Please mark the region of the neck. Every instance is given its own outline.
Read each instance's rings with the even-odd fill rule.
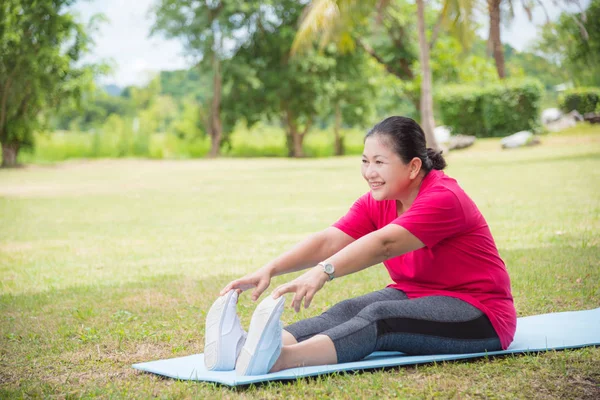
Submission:
[[[422,170],[417,177],[412,181],[404,195],[396,200],[397,202],[397,206],[398,210],[402,209],[403,210],[409,209],[419,193],[420,188],[423,181],[425,177],[425,174]]]

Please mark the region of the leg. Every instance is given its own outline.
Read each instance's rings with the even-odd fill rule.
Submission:
[[[387,288],[355,298],[345,300],[335,305],[321,315],[300,321],[286,327],[283,334],[283,341],[284,345],[293,344],[306,340],[316,335],[341,324],[353,318],[363,309],[369,305],[376,302],[386,300],[406,300],[407,296],[402,291],[392,288]]]
[[[337,358],[336,350],[333,341],[327,336],[318,334],[302,342],[292,345],[284,346],[278,359],[269,372],[275,372],[290,368],[305,366],[337,364]]]
[[[500,341],[488,318],[477,308],[459,299],[443,296],[431,296],[405,301],[386,301],[375,303],[365,308],[353,319],[323,333],[331,338],[335,346],[338,362],[347,362],[359,360],[377,350],[399,351],[408,354],[444,354],[492,351],[501,349]]]
[[[377,350],[399,351],[408,354],[443,354],[493,351],[501,349],[499,338],[488,319],[480,310],[461,300],[455,298],[442,296],[432,296],[412,300],[398,301],[397,300],[376,302],[366,307],[350,320],[300,343],[283,347],[280,357],[274,365],[271,372],[294,367],[319,365],[357,361]]]
[[[408,299],[404,292],[389,287],[385,289],[362,296],[340,302],[319,316],[300,321],[287,327],[282,334],[283,347],[279,358],[272,368],[271,372],[299,366],[333,364],[337,363],[337,355],[332,339],[319,333],[344,323],[353,318],[362,310],[369,305],[385,300],[400,301]]]
[[[298,343],[294,336],[285,330],[283,330],[282,333],[282,340],[283,346],[287,346],[291,345],[296,344]]]

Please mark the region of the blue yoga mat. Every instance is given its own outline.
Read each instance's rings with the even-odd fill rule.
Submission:
[[[275,380],[293,380],[299,378],[343,371],[353,371],[386,367],[475,358],[498,355],[568,349],[600,345],[600,308],[590,310],[545,314],[519,318],[517,322],[517,329],[514,341],[507,350],[483,353],[417,356],[410,356],[397,352],[375,352],[360,361],[340,364],[295,368],[269,374],[249,376],[237,376],[234,371],[209,371],[205,368],[203,354],[134,364],[133,368],[176,379],[212,382],[233,386]]]

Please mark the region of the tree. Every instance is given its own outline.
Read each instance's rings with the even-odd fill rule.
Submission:
[[[304,7],[295,0],[279,0],[268,7],[264,7],[255,17],[257,26],[248,36],[247,41],[237,52],[230,62],[230,75],[225,84],[224,108],[228,110],[228,119],[230,124],[242,117],[251,125],[263,118],[278,121],[285,129],[288,155],[294,157],[304,157],[303,142],[320,112],[319,106],[326,95],[332,72],[335,66],[335,58],[329,54],[320,54],[314,51],[309,51],[302,57],[290,58],[290,51],[296,32],[296,25]]]
[[[42,0],[36,1],[4,0],[0,4],[0,141],[2,145],[2,167],[12,167],[16,165],[19,149],[33,146],[33,131],[46,124],[48,112],[69,101],[76,101],[81,97],[83,92],[93,87],[93,78],[96,74],[107,71],[104,65],[96,65],[76,66],[82,55],[88,51],[92,43],[90,38],[86,33],[86,29],[68,10],[75,0]],[[100,19],[96,17],[91,22],[89,29],[93,29],[94,25]]]
[[[197,63],[201,75],[209,72],[212,76],[212,86],[207,125],[212,142],[210,156],[214,157],[219,154],[223,133],[221,109],[223,77],[227,72],[224,62],[232,56],[243,41],[244,36],[248,21],[247,17],[258,5],[253,2],[241,0],[159,0],[153,8],[155,19],[151,34],[163,33],[169,38],[178,38],[182,40],[189,56],[201,62]]]
[[[58,129],[67,130],[71,129],[85,131],[95,128],[105,120],[109,115],[114,114],[121,116],[132,115],[135,109],[132,101],[125,97],[111,95],[99,88],[95,88],[82,95],[81,101],[76,104],[68,104],[52,116],[50,125],[51,129]]]
[[[506,77],[505,64],[505,50],[501,40],[501,21],[503,13],[502,10],[503,6],[507,9],[506,16],[510,19],[514,17],[514,7],[513,0],[487,0],[489,19],[489,26],[488,47],[495,61],[498,75],[502,80]],[[530,22],[532,21],[532,14],[533,10],[536,6],[540,6],[546,14],[547,23],[551,23],[543,2],[539,0],[534,1],[530,0],[521,0],[521,5],[528,17]],[[553,4],[557,5],[561,2],[567,4],[574,4],[581,7],[578,0],[553,0]],[[580,28],[583,28],[583,20],[575,16],[574,21]]]
[[[366,51],[385,65],[387,70],[391,72],[395,70],[394,66],[379,57],[366,46],[362,40],[353,38],[353,34],[358,26],[364,25],[367,18],[372,18],[373,10],[377,10],[377,18],[381,18],[382,13],[395,2],[388,0],[371,1],[362,0],[313,0],[308,7],[294,45],[294,50],[311,45],[318,34],[322,34],[321,39],[322,43],[333,40],[334,37],[341,38],[347,42],[357,42],[364,47]],[[474,1],[448,0],[444,1],[434,28],[431,42],[427,41],[426,32],[425,7],[424,0],[416,0],[417,8],[417,29],[419,37],[419,62],[421,70],[421,86],[420,103],[421,125],[425,133],[428,145],[435,149],[439,149],[433,133],[435,125],[433,110],[432,75],[429,63],[429,51],[436,39],[442,24],[452,27],[459,36],[465,40],[473,36],[472,27]],[[399,37],[398,50],[400,54],[404,47],[404,42]],[[400,70],[406,70],[400,64]]]
[[[503,79],[506,77],[504,48],[501,39],[501,26],[502,12],[501,7],[504,3],[508,7],[508,11],[507,15],[510,19],[514,17],[514,6],[512,0],[486,0],[489,17],[489,24],[488,47],[495,61],[498,78]],[[523,8],[527,14],[531,22],[532,19],[532,11],[535,6],[535,4],[527,0],[522,0],[521,3]],[[538,2],[541,7],[544,7],[543,3]]]
[[[571,13],[563,12],[557,22],[546,24],[543,29],[541,37],[535,45],[535,50],[560,66],[569,76],[571,81],[579,85],[600,86],[600,0],[592,0],[586,10],[580,13]]]
[[[488,41],[491,52],[495,61],[498,75],[501,79],[505,79],[505,71],[504,52],[501,40],[500,28],[501,20],[501,12],[500,7],[502,0],[487,0],[489,19],[489,32]]]
[[[353,125],[364,123],[373,113],[376,94],[375,89],[376,73],[375,66],[370,63],[366,53],[360,52],[341,54],[334,45],[330,45],[329,53],[334,57],[335,64],[329,73],[329,77],[325,83],[324,93],[320,107],[324,118],[330,117],[333,113],[334,149],[335,155],[344,155],[344,138],[340,131],[344,124]]]
[[[199,68],[194,67],[187,70],[169,71],[160,71],[161,94],[167,94],[178,100],[186,100],[192,97],[197,101],[201,103],[211,98],[211,78],[209,74],[200,74]]]

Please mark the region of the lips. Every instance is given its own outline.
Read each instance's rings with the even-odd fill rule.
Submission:
[[[384,185],[384,183],[378,182],[370,182],[369,184],[370,188],[374,190],[380,188]]]

